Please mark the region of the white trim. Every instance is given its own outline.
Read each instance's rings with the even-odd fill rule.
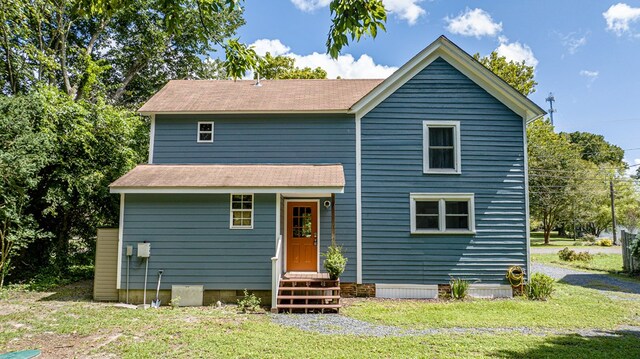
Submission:
[[[150,117],[150,137],[149,142],[148,159],[148,163],[151,164],[153,163],[154,148],[155,132],[155,114],[151,114]]]
[[[234,192],[245,192],[249,190],[253,193],[284,193],[289,192],[309,195],[320,193],[344,193],[344,187],[272,187],[255,188],[235,187],[217,187],[213,188],[195,187],[115,187],[117,188],[110,187],[110,193],[152,194],[226,194]]]
[[[254,114],[342,114],[353,113],[348,109],[336,109],[334,110],[274,110],[256,110],[234,111],[214,111],[216,110],[207,111],[136,111],[141,115],[147,116],[154,115],[174,115],[178,114],[195,115],[231,115]]]
[[[474,193],[410,193],[410,226],[412,234],[475,234],[475,212]],[[438,201],[439,205],[439,230],[420,230],[416,229],[416,209],[415,202],[420,200],[429,201]],[[468,207],[469,211],[468,215],[469,225],[469,230],[459,230],[461,229],[449,230],[446,229],[446,211],[445,207],[446,201],[468,201],[469,203]]]
[[[530,229],[530,219],[529,196],[529,185],[528,162],[528,142],[527,137],[526,124],[523,120],[523,145],[524,167],[524,177],[525,199],[525,229],[526,251],[526,258],[527,262],[526,267],[526,274],[525,279],[527,283],[529,279],[531,272]]]
[[[198,121],[197,124],[197,143],[213,143],[214,141],[214,136],[215,132],[214,127],[214,121]],[[201,133],[209,133],[209,131],[201,131],[201,127],[199,127],[203,124],[210,124],[211,126],[211,139],[209,140],[201,140],[200,137]]]
[[[527,121],[545,113],[543,109],[514,89],[501,79],[444,36],[441,36],[419,53],[351,107],[352,111],[362,116],[365,115],[417,74],[440,56],[446,61],[489,93]]]
[[[255,202],[254,193],[230,193],[229,196],[230,200],[229,205],[230,203],[229,212],[229,229],[240,230],[249,230],[254,228],[254,220]],[[251,225],[249,226],[239,225],[237,226],[233,224],[233,211],[250,212],[251,214]],[[233,196],[245,196],[250,194],[251,198],[251,210],[243,209],[239,209],[233,210]],[[241,201],[244,202],[244,200]]]
[[[423,173],[428,174],[461,174],[461,146],[460,125],[460,121],[449,121],[427,120],[423,120]],[[453,136],[454,143],[453,147],[454,153],[454,169],[443,169],[439,168],[435,169],[431,169],[429,166],[429,128],[438,128],[436,127],[445,128],[453,128],[454,133]]]
[[[361,116],[356,114],[355,118],[356,154],[356,284],[362,284],[362,279],[363,275],[362,270],[362,179],[361,181],[362,171],[361,134]]]
[[[281,223],[280,224],[281,214],[281,194],[276,192],[275,197],[276,201],[275,206],[276,206],[275,221],[275,230],[276,246],[278,241],[278,236],[282,235],[281,234],[281,227],[280,229]]]
[[[321,235],[321,224],[320,203],[320,199],[295,198],[297,199],[285,199],[284,231],[283,235],[284,241],[283,258],[284,256],[284,272],[287,272],[288,265],[287,261],[288,227],[288,207],[289,203],[304,202],[316,202],[317,207],[316,211],[317,227],[317,265],[316,272],[319,273],[320,271]]]
[[[118,239],[118,247],[117,270],[117,278],[116,289],[121,289],[121,282],[122,260],[123,237],[124,225],[124,221],[125,199],[125,195],[123,192],[120,196],[120,211],[119,216]]]

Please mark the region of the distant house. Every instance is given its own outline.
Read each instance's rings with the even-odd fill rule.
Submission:
[[[335,239],[344,248],[349,261],[341,280],[343,290],[362,290],[382,297],[429,297],[437,293],[437,284],[447,284],[452,276],[473,280],[480,292],[497,297],[509,289],[504,273],[513,264],[529,269],[528,203],[525,124],[545,114],[542,109],[492,73],[445,37],[440,37],[385,80],[266,80],[258,86],[252,81],[171,81],[138,110],[151,118],[149,164],[140,165],[110,185],[111,192],[121,194],[121,207],[117,259],[117,287],[122,301],[127,280],[132,291],[143,289],[146,261],[136,258],[137,243],[150,242],[149,289],[154,289],[158,269],[164,270],[162,289],[165,296],[173,286],[202,286],[205,303],[234,298],[246,288],[274,301],[283,282],[303,278],[296,285],[323,277],[322,254],[330,243],[332,231],[331,212],[335,211]],[[128,277],[126,246],[133,247]]]

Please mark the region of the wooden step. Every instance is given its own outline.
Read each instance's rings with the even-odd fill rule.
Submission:
[[[297,278],[291,279],[287,278],[283,278],[279,281],[282,283],[293,283],[298,282],[302,283],[317,282],[339,282],[339,279],[334,280],[330,279],[307,278]]]
[[[341,304],[278,304],[278,309],[337,309],[341,308]]]
[[[340,290],[340,287],[288,287],[281,287],[283,286],[279,287],[279,291],[323,291],[336,290]]]
[[[278,300],[282,299],[291,300],[301,300],[310,299],[308,300],[315,299],[340,299],[340,295],[325,295],[327,296],[319,295],[278,295],[277,298]]]

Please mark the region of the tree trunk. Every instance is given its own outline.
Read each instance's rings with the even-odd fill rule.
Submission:
[[[127,74],[122,82],[122,84],[116,91],[112,99],[114,103],[118,102],[124,93],[125,90],[128,85],[138,73],[140,71],[146,66],[147,60],[140,59],[134,64]]]

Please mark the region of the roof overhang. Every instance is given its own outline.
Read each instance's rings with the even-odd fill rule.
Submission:
[[[351,111],[358,117],[363,117],[399,88],[438,58],[442,58],[463,74],[468,77],[486,91],[528,122],[532,121],[543,116],[547,113],[539,106],[516,90],[498,76],[484,66],[444,36],[441,36],[414,57],[351,107]]]
[[[327,194],[344,192],[345,180],[343,166],[339,164],[323,165],[304,164],[296,165],[289,164],[281,165],[271,165],[255,164],[253,165],[140,165],[135,168],[114,182],[109,186],[111,193],[138,193],[175,194],[256,193],[288,193],[313,194],[320,193]]]

